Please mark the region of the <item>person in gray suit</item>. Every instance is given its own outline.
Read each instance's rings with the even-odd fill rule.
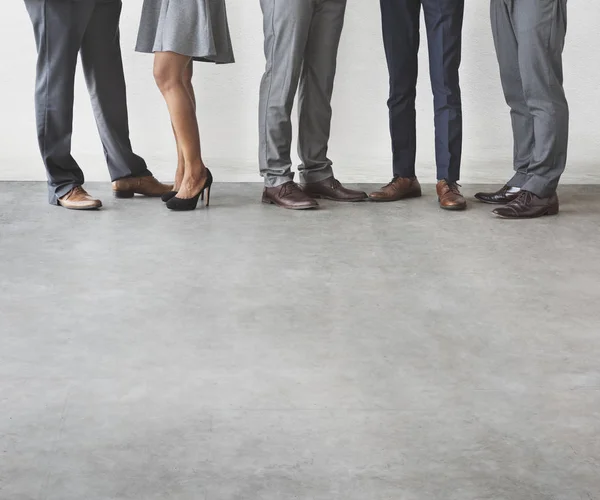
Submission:
[[[512,124],[514,136],[514,162],[515,174],[502,189],[493,193],[477,193],[476,198],[483,202],[504,205],[493,211],[498,217],[509,219],[531,218],[558,214],[559,204],[556,190],[566,165],[569,127],[569,110],[563,86],[563,69],[562,58],[567,26],[567,0],[491,0],[491,16],[493,33],[505,97],[511,109]]]
[[[345,14],[346,0],[260,0],[264,21],[266,68],[260,88],[259,135],[260,150],[259,154],[260,172],[265,184],[262,202],[290,209],[309,209],[318,207],[315,197],[339,201],[360,201],[367,198],[366,193],[345,188],[334,177],[331,161],[327,156],[332,114],[331,103],[336,66],[337,55]],[[291,150],[292,133],[291,113],[298,86],[300,84],[299,107],[299,155],[303,163],[299,168],[302,185],[295,184],[292,171]]]
[[[97,124],[113,185],[115,197],[126,198],[133,197],[135,193],[150,196],[160,196],[171,190],[171,186],[162,185],[151,174],[142,158],[133,153],[129,137],[126,91],[119,40],[119,22],[122,5],[121,0],[24,0],[33,25],[38,54],[35,101],[39,145],[47,171],[50,203],[72,209],[99,209],[102,205],[100,200],[92,198],[83,188],[84,174],[71,154],[71,144],[74,98],[74,84],[77,59],[80,54]]]

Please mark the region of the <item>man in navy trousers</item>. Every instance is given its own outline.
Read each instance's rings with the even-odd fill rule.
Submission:
[[[437,192],[441,208],[451,210],[462,210],[466,208],[466,201],[459,191],[458,181],[460,174],[462,143],[462,107],[459,80],[459,70],[461,59],[461,41],[464,7],[464,0],[380,0],[384,43],[390,77],[389,109],[393,156],[393,178],[390,183],[369,196],[373,201],[394,201],[421,196],[421,188],[415,174],[416,140],[416,115],[415,106],[420,36],[420,13],[423,8],[427,30],[431,84],[434,96],[437,176]]]

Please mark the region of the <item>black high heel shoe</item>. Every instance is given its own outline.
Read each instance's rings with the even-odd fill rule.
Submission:
[[[192,198],[186,199],[179,198],[176,196],[172,197],[166,204],[168,209],[176,211],[190,211],[196,209],[198,202],[200,198],[204,201],[205,198],[204,193],[206,190],[206,201],[205,206],[208,207],[210,200],[210,192],[213,181],[213,177],[209,169],[207,167],[207,179],[201,191],[197,195]]]
[[[166,203],[167,202],[177,195],[177,191],[169,191],[161,196],[162,201]]]

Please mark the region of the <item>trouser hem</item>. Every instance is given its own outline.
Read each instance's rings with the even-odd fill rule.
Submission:
[[[548,198],[553,195],[556,191],[558,182],[550,182],[545,178],[540,176],[534,175],[530,175],[525,183],[523,184],[522,189],[526,191],[530,192],[541,198]]]
[[[72,183],[66,184],[60,186],[54,187],[49,186],[48,196],[48,200],[51,205],[59,205],[59,199],[66,195],[73,189],[82,185],[76,182]]]
[[[294,180],[294,173],[289,173],[291,174],[281,176],[279,175],[262,174],[264,178],[264,186],[267,188],[271,188],[280,186]]]
[[[513,176],[507,183],[508,187],[519,188],[523,188],[524,185],[527,181],[529,177],[526,173],[516,172]]]
[[[321,182],[330,178],[334,176],[333,170],[330,166],[325,168],[316,170],[317,171],[308,170],[304,170],[299,173],[299,177],[301,182],[305,184],[316,183]]]
[[[154,175],[147,168],[146,170],[138,174],[129,174],[117,177],[111,179],[113,183],[114,182],[118,180],[130,178],[134,178],[147,177]]]

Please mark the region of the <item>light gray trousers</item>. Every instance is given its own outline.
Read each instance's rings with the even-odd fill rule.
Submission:
[[[299,86],[299,126],[298,149],[302,164],[299,168],[301,180],[305,182],[318,182],[333,176],[332,163],[327,156],[332,114],[331,103],[336,67],[337,54],[345,15],[346,0],[260,0],[264,19],[266,70],[261,83],[259,119],[259,157],[260,171],[267,187],[274,187],[293,180],[291,153],[292,132],[291,115],[295,96]]]
[[[74,187],[84,184],[84,175],[71,153],[71,142],[73,119],[74,84],[77,61],[80,52],[87,85],[112,181],[122,177],[151,175],[143,159],[133,153],[129,138],[126,92],[119,38],[119,22],[122,4],[120,0],[25,0],[26,7],[32,20],[38,53],[35,101],[39,145],[47,172],[50,203],[54,204]]]
[[[492,26],[502,83],[506,100],[511,109],[512,124],[514,137],[514,166],[516,173],[507,184],[512,187],[519,187],[542,197],[547,197],[555,192],[566,164],[569,126],[569,111],[563,87],[563,72],[562,57],[567,25],[567,0],[491,0],[491,12]]]

